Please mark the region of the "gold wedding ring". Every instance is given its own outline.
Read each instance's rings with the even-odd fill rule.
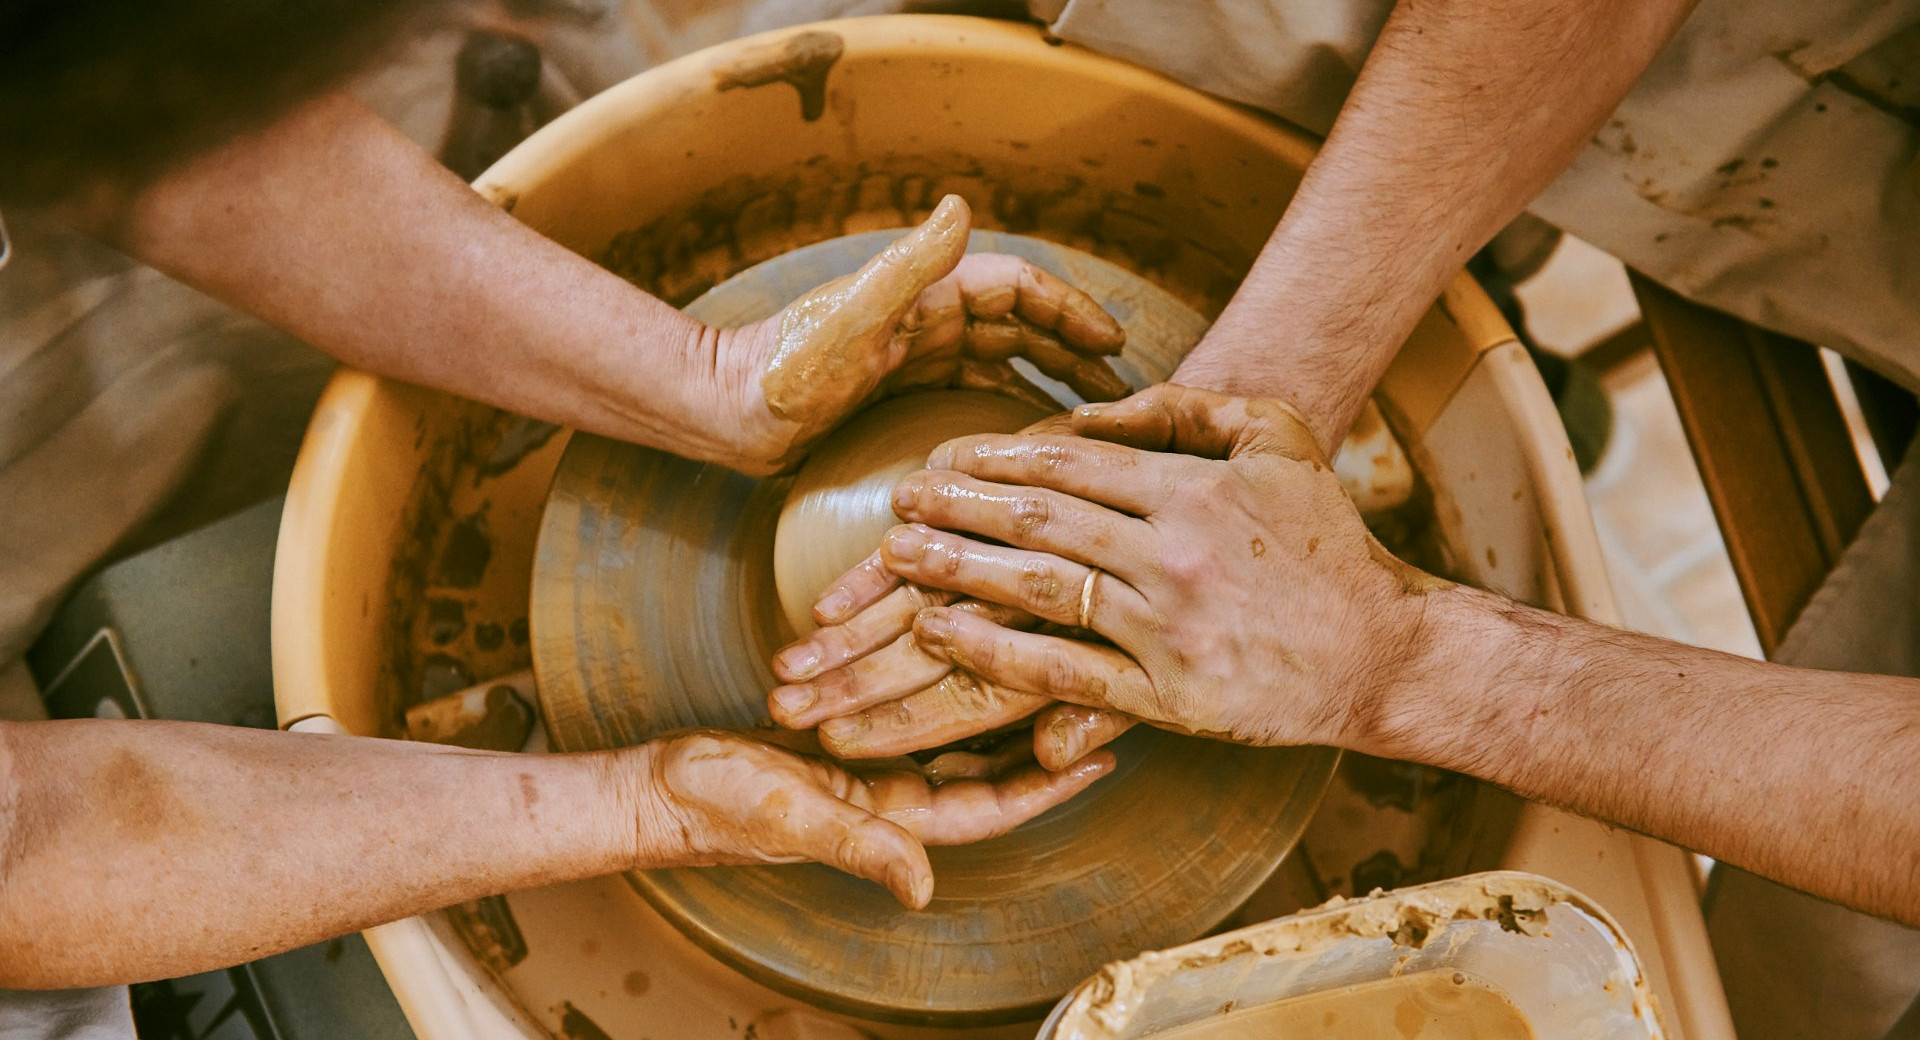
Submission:
[[[1091,613],[1095,594],[1096,580],[1102,572],[1098,567],[1092,567],[1089,571],[1084,581],[1079,601],[1078,620],[1078,627],[1084,629],[1091,629]]]

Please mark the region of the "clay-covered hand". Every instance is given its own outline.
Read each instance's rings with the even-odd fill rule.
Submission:
[[[636,749],[630,758],[637,804],[639,856],[642,867],[820,862],[884,885],[906,906],[924,908],[932,894],[934,880],[924,846],[962,844],[999,836],[1076,794],[1113,767],[1111,756],[1092,756],[1067,770],[1053,773],[1015,762],[997,779],[966,778],[933,784],[922,772],[900,767],[857,774],[823,759],[786,750],[743,734],[701,729],[658,738]]]
[[[824,589],[812,612],[820,626],[774,656],[773,669],[784,684],[769,693],[768,709],[775,722],[795,730],[818,729],[820,746],[842,759],[864,759],[913,753],[1015,725],[1051,705],[1050,698],[1004,688],[955,668],[948,659],[918,646],[910,633],[917,613],[930,605],[947,605],[993,619],[999,624],[1026,629],[1039,620],[1018,610],[905,583],[886,569],[877,551]],[[1070,415],[1062,412],[1025,429],[1021,434],[1071,434]],[[1069,752],[1042,741],[1037,752],[1046,769],[1075,760],[1084,747]]]
[[[1429,648],[1424,595],[1449,586],[1394,558],[1372,537],[1299,416],[1284,404],[1168,385],[1113,404],[1076,409],[1072,437],[970,436],[935,449],[928,470],[908,477],[896,490],[895,511],[910,523],[889,532],[880,562],[907,582],[1007,605],[1058,625],[1085,625],[1110,645],[1021,630],[973,612],[932,605],[918,614],[913,635],[918,646],[1001,688],[1119,712],[1178,730],[1254,744],[1331,744],[1363,750],[1372,746],[1391,694],[1417,681]]]
[[[759,473],[778,472],[799,460],[814,440],[865,404],[881,396],[930,389],[979,389],[1004,393],[1051,409],[1058,405],[1017,371],[1010,359],[1022,357],[1087,400],[1113,400],[1129,389],[1104,361],[1124,346],[1124,330],[1090,297],[1019,256],[965,253],[972,217],[965,201],[949,194],[922,225],[895,241],[857,272],[820,286],[775,316],[757,324],[717,333],[713,359],[726,397],[745,419],[739,469]]]

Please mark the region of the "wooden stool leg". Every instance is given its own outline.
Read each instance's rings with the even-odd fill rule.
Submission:
[[[1631,280],[1654,349],[1663,368],[1764,652],[1772,654],[1874,506],[1853,443],[1817,348],[1688,301],[1634,273]]]

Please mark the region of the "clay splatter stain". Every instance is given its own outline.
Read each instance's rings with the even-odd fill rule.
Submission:
[[[497,975],[520,963],[528,956],[529,948],[505,897],[493,896],[448,908],[445,917],[468,947],[487,969]]]
[[[718,91],[757,87],[784,82],[794,87],[799,95],[803,119],[810,122],[819,119],[825,110],[826,86],[829,73],[844,51],[844,40],[839,34],[825,31],[807,31],[792,35],[776,43],[750,50],[734,61],[713,70]]]
[[[635,970],[626,973],[622,980],[622,988],[629,995],[635,997],[643,996],[650,989],[650,978],[642,972]]]
[[[476,486],[484,479],[499,476],[510,471],[526,458],[546,445],[560,429],[558,425],[523,417],[514,417],[501,432],[500,438],[487,457],[476,470],[473,481]]]
[[[430,641],[437,646],[444,646],[456,639],[466,630],[465,607],[460,601],[435,597],[428,600],[427,630]]]
[[[481,583],[493,553],[484,515],[476,513],[462,518],[451,528],[435,569],[435,583],[446,587],[464,589],[476,587]]]
[[[562,1003],[561,1032],[569,1040],[613,1040],[610,1036],[590,1018],[582,1012],[570,1002]]]

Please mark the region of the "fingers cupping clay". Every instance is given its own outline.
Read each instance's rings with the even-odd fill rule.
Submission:
[[[868,396],[884,372],[884,361],[875,347],[892,337],[897,326],[923,291],[954,269],[967,248],[971,216],[964,200],[949,194],[924,224],[888,246],[855,274],[829,283],[801,298],[783,313],[774,356],[760,382],[769,408],[778,417],[810,428],[843,415],[849,405]]]
[[[867,409],[818,444],[795,477],[777,524],[773,555],[776,586],[783,612],[797,634],[814,631],[814,599],[868,556],[896,521],[891,503],[894,486],[902,476],[917,469],[932,447],[958,434],[1015,431],[1044,416],[1043,410],[1003,396],[971,391],[941,391],[889,399]]]

